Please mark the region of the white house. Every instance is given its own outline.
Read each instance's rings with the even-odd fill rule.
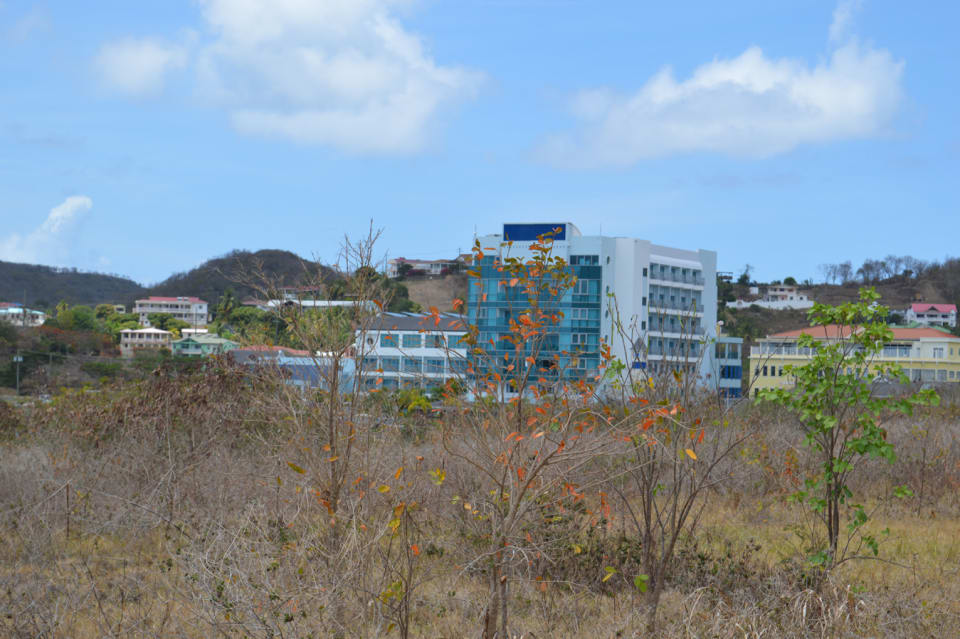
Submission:
[[[14,325],[24,327],[33,327],[40,326],[46,321],[46,314],[41,311],[34,310],[27,308],[15,303],[0,303],[0,320]]]
[[[171,332],[153,328],[145,328],[143,329],[125,329],[120,332],[120,348],[122,357],[132,357],[137,350],[146,349],[158,349],[165,348],[170,349],[172,344],[172,334]]]
[[[756,305],[762,308],[777,310],[798,309],[807,309],[813,307],[814,301],[809,299],[806,295],[799,292],[799,288],[794,285],[772,285],[767,287],[765,292],[759,300],[750,300],[738,299],[731,305],[735,308],[741,309]],[[750,292],[755,295],[759,294],[759,287],[751,287]]]
[[[914,303],[910,307],[906,309],[904,316],[907,323],[916,323],[928,326],[938,326],[952,328],[957,326],[957,307],[953,304]]]

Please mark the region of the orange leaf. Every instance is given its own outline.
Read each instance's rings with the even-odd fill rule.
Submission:
[[[512,278],[510,281],[509,286],[514,287],[512,286],[516,286],[519,281],[519,279],[517,278]]]
[[[693,460],[697,460],[697,457],[694,451],[688,448],[689,449],[685,449],[686,454]]]
[[[412,544],[411,546],[411,550],[414,556],[419,556],[420,552],[419,548],[417,544]]]
[[[701,429],[699,436],[697,440],[697,443],[702,443],[704,439],[704,433],[705,433],[704,429]]]
[[[545,434],[544,431],[540,431],[532,436],[532,439],[535,439],[541,437]]]
[[[401,476],[403,469],[402,465],[401,467],[398,468],[394,475],[395,479],[399,479],[400,475]]]

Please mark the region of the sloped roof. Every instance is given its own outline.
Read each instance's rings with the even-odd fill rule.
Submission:
[[[767,337],[772,339],[797,338],[804,334],[809,335],[816,339],[844,339],[849,337],[853,327],[848,325],[842,326],[834,324],[816,326],[777,333]],[[934,328],[928,327],[907,328],[903,327],[892,327],[894,340],[915,340],[923,338],[955,339],[960,340],[960,338],[952,336]]]
[[[148,298],[135,300],[138,302],[185,302],[206,304],[208,302],[196,297],[177,297],[155,296],[149,296]]]
[[[942,313],[947,313],[956,312],[956,305],[952,304],[942,304],[920,303],[915,303],[911,305],[911,310],[917,313],[921,313],[933,310]]]
[[[466,318],[462,315],[454,313],[440,313],[435,317],[430,313],[406,313],[386,312],[374,319],[369,327],[369,331],[415,331],[436,332],[466,332]]]

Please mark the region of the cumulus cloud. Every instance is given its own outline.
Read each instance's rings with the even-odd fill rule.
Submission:
[[[417,36],[404,27],[394,13],[397,5],[409,3],[405,0],[198,0],[203,22],[200,39],[189,63],[197,82],[198,93],[205,101],[224,109],[236,129],[245,134],[273,137],[308,144],[330,145],[354,152],[401,153],[419,150],[429,139],[433,124],[444,109],[475,94],[482,80],[481,74],[467,69],[437,64]],[[161,47],[150,60],[154,78],[170,68],[172,60],[180,60]],[[158,83],[150,81],[144,83],[152,88]]]
[[[759,47],[752,46],[733,59],[716,59],[695,69],[689,78],[678,81],[669,67],[663,68],[634,93],[628,96],[605,89],[583,91],[573,99],[573,114],[583,123],[578,132],[550,137],[541,150],[548,161],[577,166],[628,165],[644,159],[691,152],[713,152],[746,157],[764,157],[786,152],[801,145],[875,136],[889,126],[902,100],[901,79],[904,65],[885,50],[862,45],[855,38],[835,47],[827,58],[812,66],[798,59],[768,57]],[[834,23],[844,23],[837,31],[847,29],[850,8]]]
[[[187,47],[181,44],[175,44],[152,38],[126,38],[105,44],[101,47],[95,60],[95,66],[103,82],[108,88],[132,96],[145,96],[157,94],[162,90],[166,76],[172,71],[183,67],[187,64],[188,54]]]
[[[855,15],[860,9],[862,5],[862,0],[842,0],[835,9],[833,15],[833,20],[830,26],[829,33],[829,37],[832,42],[840,42],[846,39],[850,32]]]
[[[60,204],[50,210],[44,222],[31,232],[25,235],[14,233],[4,238],[0,238],[0,258],[4,261],[61,265],[65,263],[65,258],[71,247],[72,234],[83,215],[91,209],[93,204],[89,197],[81,195],[69,196]]]

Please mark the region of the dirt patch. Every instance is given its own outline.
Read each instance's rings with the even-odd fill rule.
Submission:
[[[466,275],[459,274],[435,278],[425,278],[407,279],[402,282],[408,289],[410,299],[418,304],[425,310],[435,306],[441,312],[454,311],[453,304],[455,299],[465,299],[467,292],[467,283],[468,279]]]

